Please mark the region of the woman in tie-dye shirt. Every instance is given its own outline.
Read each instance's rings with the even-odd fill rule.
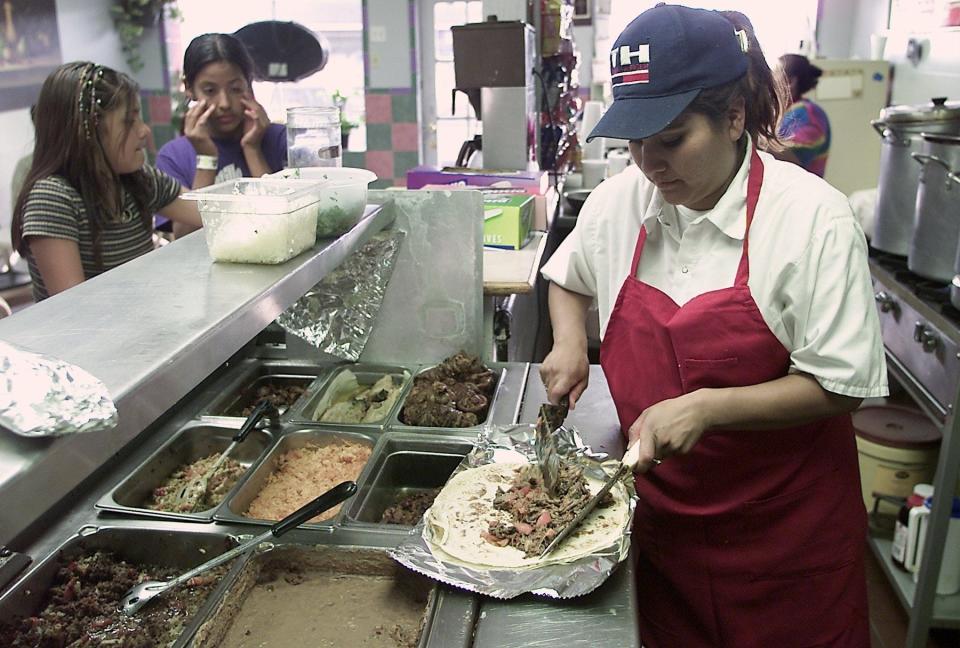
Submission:
[[[797,164],[820,177],[824,176],[830,142],[830,127],[828,117],[821,107],[809,99],[803,98],[804,94],[815,88],[822,73],[820,68],[810,63],[806,57],[792,54],[780,56],[780,61],[791,91],[791,104],[784,115],[778,130],[778,135],[786,147],[781,153],[773,152],[777,157]]]

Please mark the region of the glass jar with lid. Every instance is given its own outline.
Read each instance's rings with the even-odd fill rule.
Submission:
[[[287,123],[286,128],[288,159],[288,167],[298,168],[303,167],[342,167],[342,152],[339,108],[333,107],[293,107],[287,109]]]

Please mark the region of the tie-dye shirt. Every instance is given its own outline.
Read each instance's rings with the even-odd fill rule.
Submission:
[[[807,99],[800,99],[788,108],[779,127],[778,134],[787,146],[798,158],[802,167],[822,178],[824,174],[830,143],[830,130],[829,121],[824,111],[815,103]]]

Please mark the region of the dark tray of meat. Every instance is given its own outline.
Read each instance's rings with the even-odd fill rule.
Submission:
[[[213,513],[239,483],[242,476],[266,451],[274,441],[274,435],[266,430],[253,430],[244,441],[235,447],[226,461],[209,480],[203,497],[188,508],[177,506],[177,495],[191,480],[211,466],[231,442],[235,429],[192,422],[172,438],[97,502],[96,508],[139,516],[186,521],[207,522],[212,520]]]
[[[0,598],[0,645],[11,648],[29,647],[34,648],[90,648],[108,645],[121,648],[145,648],[157,646],[183,646],[227,587],[229,569],[239,569],[239,564],[225,565],[197,578],[196,582],[165,594],[134,616],[124,616],[120,609],[121,597],[139,581],[153,579],[169,579],[235,546],[231,537],[222,534],[178,532],[157,529],[109,527],[83,530],[34,568]]]
[[[346,524],[375,525],[388,531],[391,527],[406,533],[406,527],[415,526],[454,470],[474,446],[470,441],[463,439],[418,436],[408,433],[388,432],[381,439],[371,459],[369,475],[346,511]]]
[[[220,397],[213,400],[204,412],[204,417],[231,417],[244,418],[248,416],[259,401],[267,398],[275,406],[286,420],[286,412],[317,383],[320,376],[324,371],[322,367],[263,363],[257,363],[254,369],[244,374],[223,389]]]
[[[506,370],[494,364],[493,368],[487,366],[476,356],[461,352],[447,358],[439,364],[421,371],[415,376],[398,415],[398,424],[413,427],[442,428],[466,428],[475,427],[485,422],[495,406],[495,397]]]

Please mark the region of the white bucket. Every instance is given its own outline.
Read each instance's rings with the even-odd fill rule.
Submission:
[[[940,433],[936,426],[920,412],[906,408],[894,406],[864,406],[852,415],[856,432],[863,500],[868,511],[873,511],[876,494],[904,498],[910,495],[915,484],[923,482],[932,483],[938,458]],[[881,513],[897,515],[899,507],[881,500],[877,510]]]

